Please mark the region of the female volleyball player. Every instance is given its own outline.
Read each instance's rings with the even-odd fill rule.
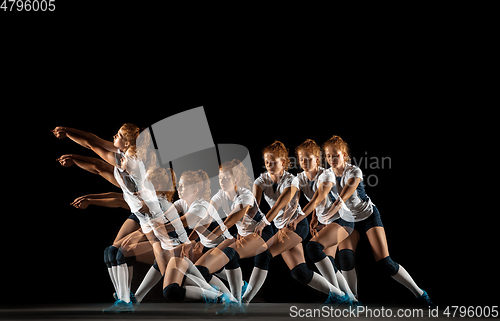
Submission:
[[[226,237],[233,238],[229,233],[215,237],[211,233],[214,229],[218,228],[221,221],[216,211],[212,210],[209,203],[211,190],[209,176],[202,170],[197,171],[187,171],[182,174],[178,185],[179,199],[166,214],[171,211],[178,212],[183,226],[192,228],[193,232],[190,237],[193,242],[197,235],[204,251],[195,253],[194,257],[181,257],[181,249],[165,260],[162,255],[156,257],[161,270],[165,271],[163,293],[165,298],[170,301],[182,301],[186,299],[203,299],[207,302],[218,302],[222,300],[231,300],[229,291],[219,279],[215,284],[221,291],[215,291],[207,282],[214,284],[215,279],[206,281],[200,273],[191,262],[191,259],[198,259],[201,255],[220,244]],[[186,277],[198,286],[182,286]],[[187,242],[191,247],[198,247]],[[160,266],[167,266],[163,270]],[[172,220],[172,224],[177,223]]]
[[[106,141],[90,133],[66,127],[57,127],[53,131],[57,138],[69,138],[81,145],[91,149],[104,159],[106,163],[95,159],[73,155],[66,155],[58,159],[64,167],[74,163],[87,170],[99,174],[114,184],[122,188],[123,197],[133,214],[124,223],[112,245],[105,250],[105,259],[111,279],[115,287],[117,300],[113,306],[103,312],[129,312],[133,311],[130,292],[130,283],[131,279],[127,262],[127,256],[121,245],[133,231],[138,230],[141,225],[145,229],[150,229],[144,233],[153,231],[149,226],[151,219],[160,215],[167,209],[169,200],[159,198],[152,183],[145,180],[147,168],[156,169],[156,160],[154,152],[148,148],[147,138],[139,151],[136,145],[139,133],[139,129],[134,124],[124,124],[115,136],[113,142]],[[173,185],[172,175],[162,175],[161,184]],[[147,244],[143,243],[139,246],[134,246],[134,253],[150,250]],[[157,190],[166,193],[171,193],[173,186],[166,186],[162,187],[156,186]],[[172,243],[171,239],[165,235],[156,236],[155,240]],[[179,230],[178,236],[186,235]],[[143,139],[148,135],[142,135]]]
[[[419,301],[427,305],[433,305],[427,293],[418,287],[406,270],[400,265],[392,260],[389,254],[385,232],[378,209],[367,195],[362,182],[363,176],[360,168],[349,163],[350,157],[347,143],[340,136],[333,136],[322,145],[328,163],[331,167],[325,171],[323,180],[337,186],[339,195],[333,205],[339,207],[340,217],[354,223],[355,231],[366,234],[372,249],[373,254],[378,265],[389,275],[394,279],[408,288]],[[332,238],[323,232],[328,226],[309,241],[307,248],[312,257],[317,257],[316,261],[325,256],[323,249],[332,245]],[[332,196],[332,190],[328,193]]]
[[[295,279],[329,295],[329,302],[349,302],[348,295],[332,285],[323,277],[307,268],[305,261],[301,242],[308,235],[308,227],[307,220],[303,220],[296,227],[294,231],[288,229],[287,225],[292,221],[303,214],[298,202],[298,189],[291,184],[295,176],[286,171],[289,162],[288,151],[282,142],[277,141],[263,149],[263,154],[267,172],[263,173],[254,183],[253,193],[258,205],[263,194],[271,209],[254,228],[255,232],[242,238],[222,251],[216,248],[205,260],[200,270],[207,278],[209,273],[216,271],[231,261],[259,255],[259,261],[253,269],[247,290],[243,296],[242,301],[245,305],[249,303],[264,283],[271,258],[277,255],[281,254]],[[279,230],[286,230],[281,238],[276,234],[266,242],[262,237],[264,228],[272,221]]]
[[[296,147],[296,153],[303,172],[299,173],[292,184],[296,186],[300,189],[310,203],[303,209],[307,216],[311,210],[316,214],[313,214],[315,223],[311,222],[311,231],[313,238],[325,233],[330,237],[337,238],[333,244],[322,251],[319,256],[314,254],[318,252],[308,252],[309,257],[311,258],[322,275],[332,284],[348,294],[353,301],[357,301],[348,284],[342,274],[337,269],[334,262],[335,253],[337,249],[337,245],[351,233],[354,224],[347,222],[339,216],[338,207],[333,206],[335,200],[325,195],[334,187],[332,182],[325,180],[325,169],[319,166],[321,159],[321,149],[314,140],[309,139]],[[290,224],[293,229],[298,220],[297,220]],[[321,224],[319,232],[317,229],[318,221]]]

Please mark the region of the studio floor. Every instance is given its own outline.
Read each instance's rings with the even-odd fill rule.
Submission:
[[[87,320],[105,320],[122,319],[126,320],[145,319],[192,320],[214,319],[235,320],[287,320],[301,318],[336,319],[357,318],[366,320],[390,318],[394,320],[403,319],[434,320],[450,318],[443,314],[445,307],[439,307],[438,310],[432,311],[426,308],[395,306],[390,307],[378,306],[366,306],[364,312],[350,314],[348,310],[341,308],[322,307],[320,303],[316,304],[288,303],[253,303],[249,307],[245,315],[217,315],[216,312],[221,306],[212,306],[207,309],[204,303],[144,303],[137,307],[135,313],[119,314],[102,314],[102,309],[109,307],[110,303],[99,303],[97,304],[78,304],[5,307],[0,308],[0,320],[66,320],[70,319]],[[469,320],[477,319],[468,317]]]

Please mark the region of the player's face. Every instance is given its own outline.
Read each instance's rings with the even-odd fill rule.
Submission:
[[[310,150],[306,149],[302,149],[298,152],[299,162],[299,163],[301,167],[304,171],[312,171],[317,169],[319,161],[319,158],[313,154]]]
[[[114,137],[114,141],[113,142],[115,147],[116,147],[123,151],[127,149],[128,145],[125,140],[123,134],[122,129],[120,129],[117,134],[112,137]]]
[[[234,185],[235,187],[236,183],[233,177],[230,172],[224,172],[220,171],[219,174],[219,182],[222,190],[226,191],[230,191],[232,188],[234,191]]]
[[[275,157],[275,155],[271,153],[265,153],[264,158],[265,166],[268,172],[273,175],[283,173],[284,169],[284,160],[278,157]]]
[[[333,147],[329,146],[328,145],[325,149],[325,156],[327,160],[327,161],[332,168],[336,168],[343,165],[344,163],[344,155],[342,151]]]
[[[197,190],[194,184],[190,185],[185,185],[185,183],[182,177],[181,177],[180,181],[179,179],[178,190],[179,198],[186,200],[192,199],[196,196]]]

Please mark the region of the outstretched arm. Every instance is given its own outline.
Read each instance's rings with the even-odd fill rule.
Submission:
[[[92,194],[85,196],[80,197],[75,200],[70,204],[76,208],[83,209],[87,208],[90,205],[94,205],[106,207],[120,207],[128,210],[130,209],[124,199],[122,194],[118,193],[105,193],[101,194]]]
[[[346,183],[340,194],[340,196],[344,202],[351,197],[354,192],[358,186],[361,180],[359,177],[353,177],[349,179],[348,179]]]
[[[268,222],[271,222],[286,205],[290,202],[292,198],[296,193],[298,189],[294,186],[290,186],[290,187],[285,188],[269,212],[267,213],[266,218]]]
[[[100,159],[91,157],[87,157],[73,154],[69,154],[61,156],[58,160],[62,166],[68,167],[74,164],[83,169],[94,174],[97,174],[101,176],[117,187],[120,187],[114,176],[114,167]]]
[[[107,141],[91,133],[68,127],[63,127],[59,126],[52,131],[56,137],[61,138],[67,137],[84,147],[91,149],[97,154],[104,160],[110,164],[116,166],[115,154],[117,151],[117,149],[111,141]]]
[[[246,205],[244,206],[240,204],[239,206],[234,208],[232,212],[228,215],[224,221],[224,226],[228,229],[235,225],[237,222],[241,220],[248,211],[250,209],[250,205]],[[221,236],[223,234],[223,230],[222,230],[220,225],[214,229],[208,237],[209,239],[213,234],[214,238]],[[211,201],[211,205],[213,204],[215,209],[216,208],[216,204],[212,202]]]
[[[327,196],[333,185],[333,183],[329,181],[324,181],[319,184],[317,189],[310,201],[303,209],[303,211],[305,215],[301,215],[300,217],[296,219],[297,223],[299,222],[306,217],[315,210],[315,209]]]

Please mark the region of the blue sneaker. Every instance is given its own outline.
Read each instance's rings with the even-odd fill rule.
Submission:
[[[134,312],[134,310],[132,302],[127,303],[121,300],[118,300],[110,307],[102,310],[103,313],[129,313]]]
[[[346,293],[345,292],[343,296],[333,293],[335,292],[329,292],[327,300],[325,301],[323,305],[329,305],[335,307],[339,305],[340,304],[348,304],[352,303],[352,300],[350,299],[348,294]]]
[[[232,301],[228,302],[224,302],[222,308],[215,313],[218,315],[229,315],[242,314],[246,314],[246,309],[244,305],[238,302]]]
[[[140,305],[140,302],[138,302],[134,294],[130,291],[130,299],[133,304]],[[114,294],[113,292],[113,297],[115,300],[119,300],[118,295],[117,297],[116,291]]]
[[[423,294],[420,296],[416,298],[417,302],[420,304],[428,306],[434,308],[435,306],[433,302],[431,300],[429,296],[425,290],[421,290],[423,291]]]
[[[247,283],[244,279],[243,281],[244,282],[243,284],[241,292],[241,296],[240,301],[248,288],[248,284],[249,286],[248,281]]]
[[[208,290],[203,290],[201,294],[202,297],[205,303],[205,312],[212,308],[214,306],[219,302],[220,302],[219,299],[222,295],[222,293],[220,291],[217,296],[218,297],[212,298],[210,297],[212,296],[207,296],[205,292],[212,292]]]
[[[137,298],[136,298],[134,293],[130,292],[130,299],[132,303],[138,305],[136,306],[140,305],[140,302],[137,301]]]

